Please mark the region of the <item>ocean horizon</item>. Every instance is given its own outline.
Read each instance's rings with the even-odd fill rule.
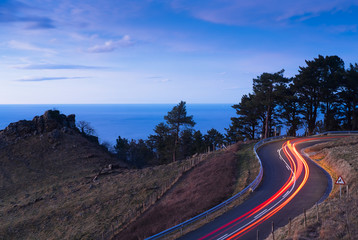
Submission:
[[[176,104],[2,104],[0,107],[0,130],[6,128],[10,123],[22,120],[31,120],[36,116],[42,115],[46,110],[58,110],[63,114],[67,115],[72,114],[76,114],[76,123],[83,121],[89,122],[99,138],[100,142],[107,142],[114,145],[118,136],[129,139],[146,139],[150,134],[154,134],[153,128],[161,122],[165,122],[164,117]],[[186,105],[188,115],[192,115],[196,124],[193,129],[199,130],[204,134],[209,130],[213,128],[224,134],[229,126],[231,122],[231,117],[235,117],[235,110],[231,107],[233,104],[187,104]]]

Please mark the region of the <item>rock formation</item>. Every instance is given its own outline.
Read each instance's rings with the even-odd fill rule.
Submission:
[[[60,132],[66,132],[77,131],[75,120],[75,115],[73,114],[67,116],[61,113],[57,110],[47,110],[43,115],[39,116],[35,116],[32,121],[23,120],[13,123],[9,124],[5,129],[0,131],[0,146],[5,144],[14,143],[21,139],[31,136],[40,135],[46,133],[50,133],[54,138],[58,138],[60,136]]]

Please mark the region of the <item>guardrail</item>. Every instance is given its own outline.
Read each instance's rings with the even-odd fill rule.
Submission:
[[[314,135],[313,136],[329,135],[333,135],[348,134],[358,134],[358,131],[328,131],[326,132],[325,132]]]
[[[257,153],[257,149],[263,145],[269,142],[282,139],[286,139],[286,136],[275,136],[277,137],[273,137],[262,140],[255,144],[254,148],[253,149],[256,156],[259,162],[260,166],[260,171],[256,178],[245,188],[241,191],[225,201],[202,213],[190,219],[179,224],[147,238],[144,240],[151,240],[158,239],[167,235],[177,230],[181,230],[186,226],[191,224],[217,211],[231,203],[251,189],[251,191],[254,191],[260,183],[262,179],[263,175],[263,170],[261,161]]]

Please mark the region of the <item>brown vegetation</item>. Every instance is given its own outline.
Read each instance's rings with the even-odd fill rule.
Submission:
[[[16,183],[8,184],[2,193],[0,204],[0,239],[88,239],[109,238],[115,230],[132,221],[142,212],[158,200],[180,177],[183,173],[191,168],[195,162],[191,159],[166,165],[139,170],[122,169],[112,170],[100,176],[94,182],[93,179],[98,173],[103,163],[103,159],[110,159],[110,155],[103,153],[99,146],[93,145],[80,136],[65,136],[54,154],[52,148],[41,146],[45,149],[37,149],[39,144],[35,137],[2,150],[0,157],[1,164],[6,161],[7,156],[11,156],[12,161],[20,161],[20,156],[25,157],[33,168],[36,164],[41,172],[35,176],[30,175],[31,171],[20,164],[7,173],[13,179],[18,178]],[[36,157],[41,153],[41,161],[37,162]],[[10,168],[1,168],[3,178],[5,170]],[[41,167],[51,165],[52,161],[55,167]],[[77,146],[71,151],[73,145]]]
[[[235,153],[236,149],[220,152],[199,155],[193,158],[164,165],[142,169],[128,169],[124,163],[120,162],[96,142],[80,133],[74,126],[74,117],[55,114],[56,120],[48,115],[37,117],[32,121],[22,121],[11,125],[0,133],[0,239],[108,239],[137,220],[143,214],[152,211],[152,206],[159,206],[164,202],[170,203],[160,214],[168,215],[172,209],[178,212],[178,221],[185,220],[188,215],[182,211],[186,208],[194,210],[189,214],[196,214],[218,203],[253,180],[259,170],[249,171],[257,162],[252,155],[252,145],[240,145],[241,151]],[[184,199],[195,199],[199,204],[188,207],[175,197],[180,195]],[[120,168],[111,169],[107,167],[111,164]],[[244,180],[237,181],[237,176],[243,177]],[[152,221],[147,226],[151,227]],[[238,159],[235,154],[240,155]]]
[[[120,162],[97,143],[91,141],[77,130],[73,124],[69,125],[64,115],[56,115],[61,121],[54,120],[48,113],[43,116],[37,117],[32,121],[22,121],[12,124],[0,133],[0,239],[95,239],[112,236],[112,229],[119,228],[136,218],[140,212],[152,205],[186,171],[195,165],[199,161],[189,160],[171,164],[139,170],[123,168],[125,164]],[[120,168],[103,170],[109,163]],[[75,123],[73,114],[70,122]],[[101,169],[104,174],[98,175]]]
[[[350,188],[343,186],[342,191],[342,198],[340,198],[339,186],[334,184],[334,188],[329,198],[319,205],[314,207],[307,211],[307,228],[304,227],[304,216],[300,215],[292,221],[292,225],[291,230],[286,226],[275,231],[275,239],[357,239],[358,233],[358,166],[358,136],[352,136],[325,143],[318,144],[305,150],[307,154],[330,173],[334,182],[341,175]],[[271,235],[266,239],[272,239]],[[318,211],[318,220],[317,217],[317,209]]]
[[[249,166],[254,166],[258,168],[258,164],[249,165],[248,162],[257,162],[252,153],[252,144],[236,144],[227,151],[219,152],[209,155],[207,159],[200,164],[195,168],[185,174],[175,186],[163,196],[161,200],[147,211],[134,222],[118,234],[114,239],[142,239],[164,230],[188,219],[218,204],[229,197],[238,190],[242,190],[254,177],[247,168]],[[239,147],[244,148],[238,153],[242,156],[238,159],[237,152]],[[257,174],[258,169],[251,169]],[[249,157],[246,155],[250,152]]]

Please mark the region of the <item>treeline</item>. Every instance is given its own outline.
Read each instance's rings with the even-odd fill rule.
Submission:
[[[139,167],[150,165],[156,165],[184,159],[197,153],[202,153],[209,150],[211,151],[223,144],[230,144],[240,141],[268,138],[276,135],[285,134],[291,136],[296,136],[298,129],[304,129],[304,135],[311,135],[318,132],[344,130],[358,130],[358,64],[350,64],[348,69],[345,69],[344,61],[337,56],[320,56],[306,62],[306,66],[300,67],[296,77],[288,78],[284,76],[284,70],[274,73],[264,73],[253,80],[253,92],[242,96],[241,101],[232,106],[236,111],[237,116],[231,118],[231,123],[224,135],[212,128],[204,135],[199,131],[194,130],[195,123],[192,116],[187,116],[186,103],[182,101],[171,110],[164,118],[165,122],[159,123],[154,129],[154,134],[150,135],[147,140],[130,140],[120,137],[116,140],[115,151],[120,159],[131,163]],[[285,132],[280,133],[283,128]]]
[[[264,73],[253,80],[253,92],[243,96],[240,103],[233,106],[236,110],[237,116],[232,118],[231,126],[227,129],[226,138],[228,142],[235,142],[240,140],[265,138],[278,135],[282,126],[287,129],[284,134],[295,136],[298,130],[303,128],[305,131],[305,135],[311,135],[318,132],[344,130],[358,130],[358,67],[357,63],[351,65],[345,70],[344,61],[337,56],[328,56],[324,57],[320,55],[309,62],[306,59],[306,66],[300,67],[297,75],[291,78],[283,77],[284,70],[274,73]]]
[[[147,140],[140,139],[138,140],[129,140],[119,136],[116,140],[115,151],[120,160],[126,161],[138,167],[163,164],[184,159],[197,153],[202,153],[207,151],[211,151],[222,145],[225,140],[224,135],[219,132],[215,129],[208,130],[204,135],[199,131],[192,128],[196,125],[192,115],[188,116],[186,109],[186,103],[182,101],[172,109],[164,118],[165,122],[159,123],[154,129],[154,133],[149,136]]]

